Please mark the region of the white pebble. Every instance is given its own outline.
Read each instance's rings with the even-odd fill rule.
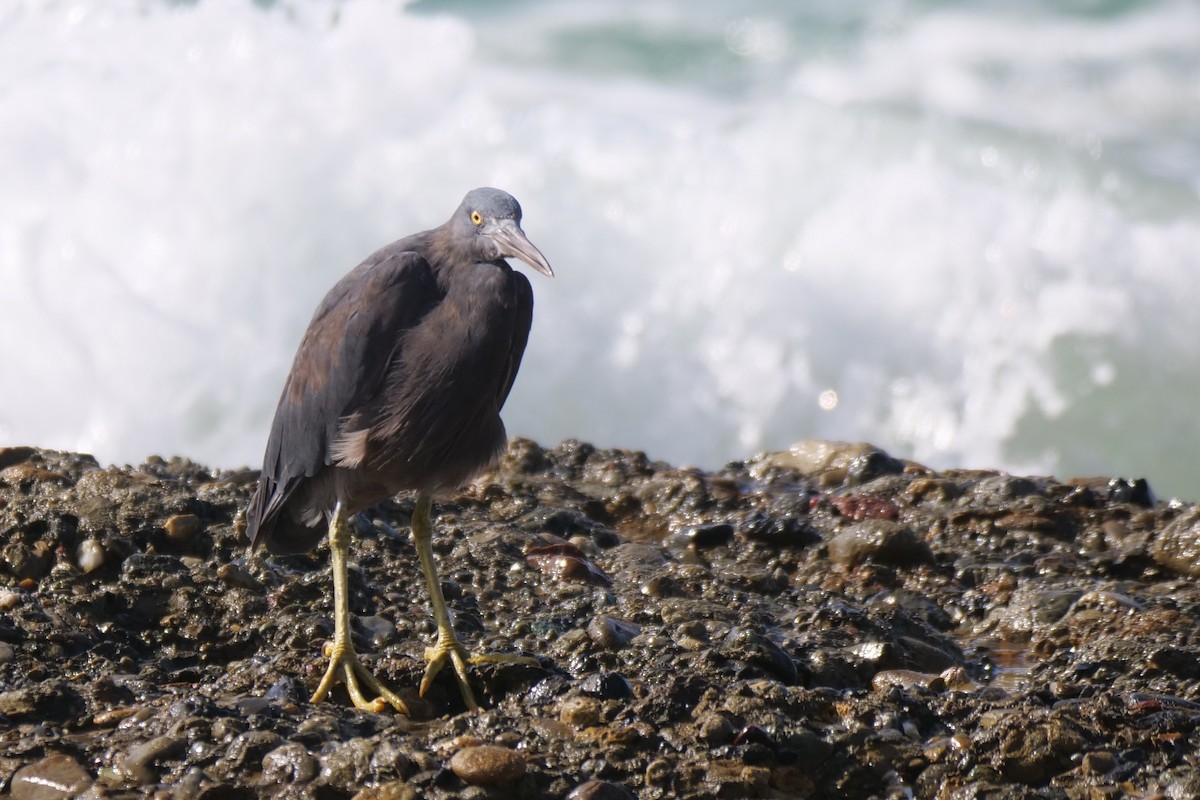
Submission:
[[[105,560],[105,550],[98,540],[91,538],[84,541],[78,546],[77,559],[80,567],[84,573],[89,573],[101,567]]]

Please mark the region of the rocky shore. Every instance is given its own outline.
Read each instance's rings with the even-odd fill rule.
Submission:
[[[1117,479],[1059,480],[975,471],[934,472],[864,445],[808,442],[708,473],[571,441],[549,448],[515,439],[497,470],[435,507],[435,551],[458,631],[472,649],[530,654],[540,662],[475,667],[474,680],[484,711],[467,713],[450,673],[418,698],[423,651],[434,631],[408,530],[411,501],[401,497],[357,518],[351,565],[351,607],[364,660],[411,704],[412,717],[356,711],[339,689],[326,704],[307,701],[324,668],[320,646],[332,635],[327,549],[289,558],[248,557],[239,522],[257,473],[210,470],[183,459],[152,459],[135,468],[100,467],[90,456],[25,448],[0,449],[0,792],[16,798],[508,798],[594,800],[625,798],[1200,798],[1200,510],[1191,504],[1157,501],[1143,481]]]

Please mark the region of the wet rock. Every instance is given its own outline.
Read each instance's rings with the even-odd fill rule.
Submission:
[[[860,521],[868,519],[880,519],[894,521],[899,518],[899,505],[885,498],[872,495],[858,494],[836,496],[830,500],[830,504],[840,516],[856,521]]]
[[[586,630],[590,639],[599,647],[609,650],[619,650],[629,645],[630,641],[641,631],[641,626],[619,620],[606,616],[599,616],[594,618],[589,622]]]
[[[371,649],[376,650],[381,648],[396,640],[397,636],[397,630],[395,625],[385,618],[374,615],[356,617],[355,626],[365,639],[370,643]]]
[[[182,752],[186,744],[186,740],[177,736],[163,735],[134,746],[127,751],[120,763],[121,771],[138,784],[144,785],[157,781],[159,761],[177,756]]]
[[[242,732],[235,736],[228,746],[223,759],[226,770],[235,773],[240,770],[248,768],[253,769],[260,767],[265,756],[281,744],[283,738],[273,731],[257,730]]]
[[[51,681],[41,683],[31,687],[0,693],[0,713],[14,720],[31,720],[38,721],[72,719],[81,714],[84,708],[84,701],[76,691],[64,683]]]
[[[262,765],[264,781],[271,783],[289,783],[310,781],[318,775],[320,768],[318,763],[305,746],[297,742],[288,742],[270,751],[263,758]]]
[[[781,516],[757,512],[746,519],[741,525],[741,529],[748,540],[761,543],[778,548],[802,548],[820,542],[820,535],[803,519],[793,516]]]
[[[605,672],[588,675],[579,684],[580,691],[603,699],[623,699],[633,696],[632,687],[624,676],[615,672]]]
[[[393,781],[377,787],[370,787],[359,790],[351,800],[415,800],[419,796],[414,788],[402,781]]]
[[[573,697],[564,701],[560,710],[560,720],[576,728],[580,729],[596,725],[600,718],[600,705],[595,699],[587,697]]]
[[[904,466],[881,450],[869,444],[816,440],[804,440],[793,445],[786,451],[759,456],[762,463],[771,467],[794,470],[806,476],[836,475],[838,480],[843,480],[852,472],[860,482],[882,474],[901,471]]]
[[[0,471],[14,465],[24,462],[36,453],[35,448],[24,446],[10,446],[6,447],[0,447]]]
[[[567,796],[567,800],[636,800],[636,795],[631,791],[623,786],[606,781],[598,780],[590,780],[572,789]]]
[[[787,684],[794,684],[798,678],[798,671],[792,658],[766,636],[749,628],[739,626],[732,629],[722,642],[721,651],[726,657],[743,661],[761,667],[768,674]]]
[[[359,786],[370,773],[372,757],[377,746],[377,742],[364,738],[353,738],[334,747],[331,751],[323,754],[320,759],[322,776],[329,785],[339,787]]]
[[[734,739],[735,733],[733,726],[724,715],[710,712],[704,715],[696,724],[697,732],[700,737],[706,744],[715,747],[731,743]]]
[[[1027,478],[1004,475],[993,475],[979,480],[974,486],[974,496],[979,504],[985,506],[1003,506],[1015,500],[1035,494],[1038,489],[1037,482]]]
[[[1123,478],[1113,478],[1107,484],[1107,496],[1109,500],[1119,503],[1129,503],[1147,507],[1153,506],[1155,502],[1154,494],[1146,480],[1141,478],[1131,480]]]
[[[168,540],[177,545],[183,545],[192,540],[201,530],[201,522],[195,514],[177,514],[168,518],[163,524]]]
[[[13,774],[9,787],[9,795],[16,800],[56,800],[73,797],[83,793],[92,783],[92,777],[73,757],[61,754],[54,754],[19,769]]]
[[[489,786],[508,784],[514,782],[525,774],[527,767],[526,761],[522,755],[508,748],[491,745],[480,745],[461,749],[452,756],[448,765],[457,777],[467,784]]]
[[[1014,724],[1002,740],[994,764],[1006,778],[1030,785],[1041,785],[1072,766],[1072,757],[1087,748],[1089,742],[1076,727],[1061,719],[1051,719],[1031,725]]]
[[[45,576],[52,565],[50,544],[43,540],[30,544],[20,541],[9,541],[0,551],[0,558],[11,575],[19,581],[35,581]]]
[[[0,751],[0,785],[15,789],[14,775],[63,749],[81,768],[101,771],[91,794],[157,793],[180,800],[274,797],[629,797],[770,797],[1031,796],[1194,796],[1187,752],[1196,731],[1200,593],[1186,555],[1200,517],[1190,502],[1147,503],[1104,479],[1070,484],[957,469],[936,473],[853,446],[825,448],[837,458],[809,476],[785,465],[793,456],[764,455],[708,473],[656,464],[641,454],[571,443],[549,449],[516,440],[497,468],[468,490],[437,500],[434,545],[451,613],[464,644],[474,652],[530,652],[543,667],[476,664],[468,676],[483,709],[466,714],[448,671],[419,699],[423,649],[435,634],[410,538],[411,498],[382,502],[355,536],[349,597],[355,635],[378,675],[411,699],[411,716],[357,711],[339,685],[325,703],[308,702],[325,666],[319,647],[331,636],[326,545],[306,554],[246,559],[237,518],[254,486],[254,472],[214,473],[184,459],[150,459],[138,468],[101,468],[84,456],[35,449],[0,479],[0,546],[30,550],[0,563]],[[526,762],[525,774],[510,783],[465,786],[446,764],[458,750],[499,746]],[[592,562],[612,580],[606,584],[541,571],[527,556]],[[871,538],[907,529],[917,536],[896,564]],[[41,554],[49,566],[40,577],[14,577],[11,563]],[[103,547],[104,563],[85,575],[78,555],[89,539]],[[201,530],[171,539],[164,519],[195,516]]]
[[[734,531],[733,526],[727,523],[713,523],[691,526],[687,528],[679,534],[687,541],[690,546],[700,550],[721,546],[729,543],[733,539]]]
[[[1191,577],[1200,577],[1200,505],[1191,509],[1165,525],[1161,533],[1155,540],[1151,549],[1151,554],[1154,560],[1177,573]]]
[[[909,528],[899,523],[876,519],[861,522],[848,526],[837,534],[828,544],[830,558],[837,563],[851,567],[870,561],[901,567],[911,567],[934,562],[933,554],[928,544],[923,541]]]
[[[601,569],[589,559],[574,555],[542,552],[532,552],[526,556],[527,562],[546,575],[556,581],[575,581],[604,586],[611,585],[611,578]]]

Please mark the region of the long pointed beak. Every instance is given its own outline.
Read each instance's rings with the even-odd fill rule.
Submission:
[[[492,230],[485,232],[498,246],[502,257],[508,257],[517,258],[548,277],[554,277],[554,272],[546,258],[528,239],[515,220],[497,220]]]

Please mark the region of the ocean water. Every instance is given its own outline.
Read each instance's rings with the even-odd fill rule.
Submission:
[[[181,454],[217,466],[258,465],[279,388],[312,309],[334,280],[381,244],[443,221],[472,186],[499,185],[522,200],[526,232],[551,260],[559,277],[532,276],[538,307],[524,366],[505,413],[509,431],[552,443],[566,437],[646,450],[652,457],[709,468],[808,437],[866,440],[934,467],[1002,468],[1017,473],[1146,477],[1160,496],[1200,497],[1200,6],[1189,0],[729,3],[712,0],[563,0],[559,2],[259,0],[9,0],[0,13],[0,442],[89,450],[104,462],[137,463],[150,454]]]

